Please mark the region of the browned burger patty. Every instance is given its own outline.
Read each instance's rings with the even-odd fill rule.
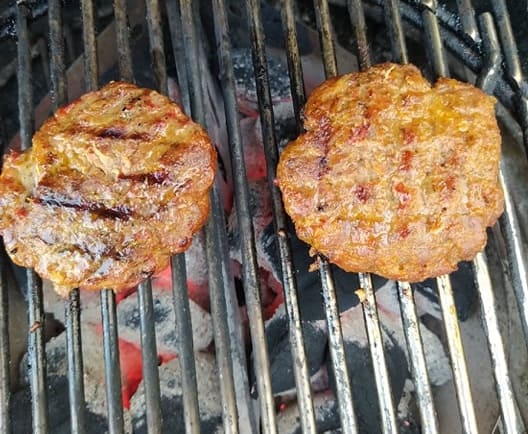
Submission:
[[[305,107],[305,133],[287,146],[280,158],[277,176],[287,212],[291,216],[299,237],[346,271],[371,272],[393,279],[418,281],[455,270],[459,261],[472,259],[486,244],[486,226],[491,226],[503,212],[503,194],[498,182],[501,137],[494,114],[494,99],[473,86],[441,77],[432,88],[413,65],[404,66],[386,63],[365,71],[333,78],[320,85],[311,95]]]
[[[98,91],[89,93],[57,112],[34,136],[32,149],[22,153],[11,152],[5,158],[0,181],[0,229],[7,251],[16,264],[34,268],[41,276],[54,282],[57,291],[64,294],[75,287],[93,290],[112,288],[117,291],[134,285],[165,267],[171,254],[182,252],[190,245],[192,235],[202,227],[209,213],[209,194],[216,168],[216,153],[205,131],[186,116],[177,105],[155,91],[120,82],[112,82]]]

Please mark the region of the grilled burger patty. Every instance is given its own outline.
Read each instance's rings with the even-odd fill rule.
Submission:
[[[486,227],[493,225],[503,211],[503,194],[498,181],[501,137],[494,114],[494,99],[473,86],[443,77],[432,87],[413,65],[404,66],[387,63],[373,67],[366,71],[333,78],[320,85],[311,95],[305,107],[304,133],[286,147],[281,156],[277,172],[277,183],[282,192],[286,210],[293,220],[298,236],[346,271],[375,273],[387,278],[408,281],[419,281],[455,270],[459,261],[472,259],[486,244]]]
[[[184,251],[190,245],[192,235],[201,228],[209,214],[209,191],[212,185],[216,168],[216,153],[206,132],[186,116],[178,106],[157,92],[121,82],[112,82],[100,90],[86,94],[76,101],[60,110],[34,135],[32,149],[21,153],[11,152],[5,157],[0,182],[0,230],[8,253],[16,264],[34,268],[39,275],[54,282],[57,291],[63,294],[76,287],[92,290],[111,288],[117,291],[132,286],[166,267],[170,255]]]

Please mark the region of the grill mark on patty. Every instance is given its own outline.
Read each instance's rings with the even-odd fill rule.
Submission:
[[[74,128],[76,132],[85,134],[96,138],[116,140],[152,141],[155,137],[147,131],[136,131],[133,124],[129,127],[121,126],[99,127],[78,123]]]
[[[104,128],[100,130],[94,130],[92,135],[103,138],[107,138],[119,140],[127,140],[148,141],[152,140],[152,135],[146,132],[140,132],[126,129],[126,128],[115,126],[107,128]]]
[[[169,178],[169,174],[164,171],[158,171],[150,173],[126,174],[119,173],[118,179],[126,180],[130,180],[136,182],[145,182],[149,184],[161,184]]]
[[[33,198],[34,202],[41,205],[56,207],[60,207],[76,209],[82,211],[88,211],[92,212],[98,216],[104,218],[109,218],[123,220],[129,220],[134,214],[132,210],[125,205],[121,205],[109,208],[100,203],[88,202],[84,202],[78,199],[75,199],[53,193],[47,194]]]
[[[315,141],[318,147],[322,150],[322,154],[318,162],[317,174],[317,178],[320,179],[329,172],[328,156],[329,150],[329,142],[332,135],[332,129],[330,121],[327,117],[323,117],[320,124],[318,129],[315,135]]]

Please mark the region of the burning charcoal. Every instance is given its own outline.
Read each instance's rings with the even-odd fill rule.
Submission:
[[[249,207],[253,222],[257,252],[257,258],[259,266],[272,273],[276,279],[280,281],[280,265],[279,258],[274,249],[267,249],[271,243],[269,241],[270,237],[269,230],[271,230],[271,236],[275,237],[273,233],[270,191],[265,180],[254,181],[249,183]],[[242,261],[240,247],[240,238],[238,226],[237,211],[234,207],[228,221],[228,239],[231,257],[241,265]]]
[[[265,179],[267,174],[267,169],[263,143],[262,142],[262,130],[259,116],[249,116],[240,120],[240,129],[244,147],[244,160],[247,178],[249,182],[261,179]]]
[[[178,344],[175,325],[175,317],[173,307],[172,292],[159,290],[153,292],[153,299],[155,328],[158,345],[158,352],[161,354],[177,354],[177,350]],[[124,300],[118,305],[117,314],[120,337],[127,341],[137,343],[138,349],[140,346],[140,315],[138,303],[138,298],[137,293],[130,296]],[[195,303],[189,299],[193,331],[194,346],[196,350],[202,350],[208,347],[212,341],[212,327],[210,314],[203,310]]]
[[[273,223],[271,222],[265,227],[260,234],[259,239],[259,246],[258,248],[262,250],[261,255],[264,260],[268,262],[269,268],[281,283],[282,279],[282,276],[280,264],[280,257],[277,250],[277,246],[276,235]]]
[[[220,431],[222,422],[222,410],[217,371],[214,355],[198,352],[195,355],[197,385],[198,389],[198,399],[200,411],[200,426],[201,432],[212,433]],[[186,374],[181,372],[178,359],[162,365],[159,369],[162,417],[163,423],[162,431],[179,434],[185,433],[181,376]],[[135,433],[148,433],[145,410],[146,406],[143,387],[142,383],[132,400],[130,409]]]
[[[276,253],[275,237],[273,229],[270,193],[265,179],[249,182],[249,201],[250,213],[253,218],[253,222],[259,271],[261,295],[262,304],[264,309],[265,319],[271,318],[278,306],[284,301],[280,273],[280,260]],[[242,261],[240,246],[240,238],[238,227],[237,211],[234,207],[228,221],[228,238],[230,255],[234,262],[234,277],[240,277]]]

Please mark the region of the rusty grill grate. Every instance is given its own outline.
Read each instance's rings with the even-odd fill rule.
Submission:
[[[245,432],[246,427],[239,425],[239,415],[245,412],[251,432],[277,433],[276,408],[273,396],[259,290],[256,251],[249,205],[249,195],[237,109],[229,28],[225,0],[212,0],[212,6],[219,67],[233,170],[235,201],[238,212],[243,263],[243,278],[260,409],[250,406],[247,363],[236,309],[237,301],[229,269],[227,239],[219,188],[212,190],[212,215],[205,228],[211,308],[225,432]],[[403,21],[421,32],[434,76],[449,76],[448,55],[455,58],[477,77],[476,85],[497,96],[512,112],[523,132],[524,146],[528,150],[528,101],[517,52],[504,0],[493,1],[493,11],[476,17],[470,0],[457,1],[465,37],[459,37],[443,18],[435,0],[400,2],[396,0],[347,0],[351,26],[355,34],[360,68],[371,66],[364,8],[384,16],[395,62],[408,62]],[[298,298],[287,220],[277,187],[273,183],[278,156],[260,5],[257,0],[245,0],[263,137],[283,284],[302,432],[317,432]],[[166,1],[165,9],[184,106],[203,125],[207,121],[203,98],[196,12],[192,0]],[[478,287],[504,429],[508,433],[524,433],[524,426],[515,401],[486,255],[481,252],[472,263]],[[172,258],[173,295],[182,379],[185,430],[189,433],[199,432],[200,420],[194,354],[184,258],[180,255]],[[27,270],[28,306],[28,355],[33,433],[49,432],[45,348],[42,324],[44,320],[42,283],[32,270]],[[354,393],[347,369],[338,305],[332,272],[325,257],[317,257],[335,381],[342,432],[357,432],[358,425],[354,412]],[[411,284],[400,281],[397,289],[423,433],[437,433],[439,428],[429,379]],[[478,432],[478,427],[450,279],[442,275],[437,284],[460,413],[464,432]],[[381,426],[384,433],[399,432],[384,351],[372,278],[367,274],[359,274],[360,287],[365,291],[362,303],[381,414]],[[138,287],[144,387],[148,432],[162,432],[158,365],[151,284],[149,280]],[[124,433],[115,295],[110,288],[100,292],[109,433]],[[71,432],[86,433],[81,324],[82,318],[79,290],[74,290],[65,303]],[[29,21],[32,2],[16,1],[16,33],[18,41],[18,96],[21,148],[30,147],[34,122]],[[528,302],[527,261],[509,184],[503,172],[501,179],[506,196],[505,213],[500,222],[507,249],[509,272],[516,295],[524,333],[528,337]],[[60,0],[48,0],[51,89],[54,110],[68,101]],[[306,98],[292,0],[281,0],[280,5],[285,36],[292,97],[297,126],[301,130],[300,112]],[[7,283],[5,273],[6,259],[2,257],[0,320],[0,432],[11,432]],[[146,0],[147,21],[153,72],[159,91],[168,92],[162,16],[158,0]],[[84,78],[87,90],[98,88],[99,80],[93,0],[83,0],[82,7],[84,58]],[[122,80],[134,80],[125,0],[113,0],[119,71]],[[328,1],[313,1],[326,77],[338,74]]]

